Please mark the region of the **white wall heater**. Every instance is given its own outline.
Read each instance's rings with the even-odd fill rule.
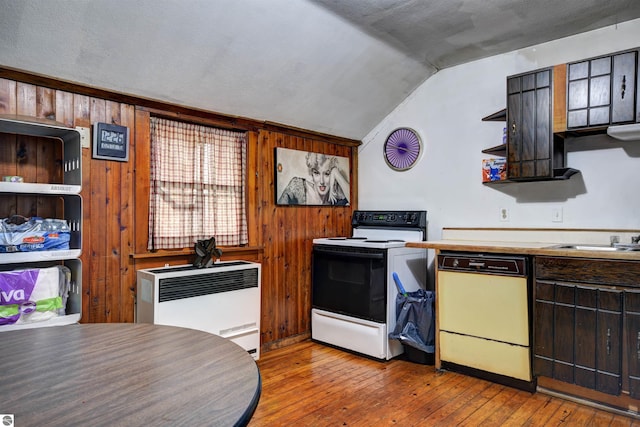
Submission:
[[[159,268],[137,270],[137,289],[136,322],[184,327],[209,332],[229,339],[247,350],[255,360],[259,360],[260,348],[260,298],[261,264],[244,261],[223,261],[206,268],[198,268],[191,265],[171,266]]]

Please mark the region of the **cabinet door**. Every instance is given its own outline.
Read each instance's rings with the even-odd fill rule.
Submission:
[[[622,326],[622,291],[599,289],[598,294],[597,336],[596,347],[596,390],[605,393],[616,395],[620,394],[621,384]]]
[[[575,316],[575,384],[592,389],[596,389],[596,350],[598,317],[597,308],[597,288],[576,287]]]
[[[551,114],[552,68],[507,78],[507,120],[508,134],[507,138],[508,150],[508,179],[523,179],[544,178],[552,176],[552,129]]]
[[[628,375],[629,387],[629,393],[632,398],[640,399],[640,291],[625,291],[624,297],[625,305],[625,333],[626,339]]]
[[[535,289],[536,293],[534,341],[534,375],[553,377],[557,380],[613,395],[619,395],[621,390],[622,308],[622,291],[603,289],[594,287],[537,280]],[[640,334],[640,313],[638,314],[638,331]],[[640,391],[640,376],[638,383]]]
[[[574,356],[575,334],[574,326],[575,322],[575,287],[571,285],[556,284],[555,294],[554,315],[554,361],[553,378],[570,383],[574,383]]]
[[[612,118],[611,122],[615,124],[635,121],[635,104],[637,52],[633,51],[613,56],[612,100],[612,105],[611,112]]]
[[[632,51],[611,56],[607,56],[569,64],[568,71],[567,128],[573,128],[606,126],[610,124],[630,123],[636,121],[636,96],[638,51]]]
[[[588,93],[589,95],[589,61],[583,61],[578,63],[569,64],[568,69],[568,85],[567,116],[567,125],[569,128],[578,127],[586,127],[588,124],[587,115],[589,103]]]
[[[569,64],[568,82],[567,119],[567,128],[574,128],[605,125],[610,122],[611,84],[611,56]]]
[[[554,284],[541,281],[536,281],[535,286],[534,327],[534,375],[553,377],[554,341]]]
[[[521,166],[520,162],[522,146],[522,133],[520,128],[522,121],[522,81],[521,77],[507,78],[507,175],[510,180],[521,177]]]
[[[610,124],[611,83],[611,57],[595,59],[590,61],[589,92],[588,121],[588,126],[596,126]]]

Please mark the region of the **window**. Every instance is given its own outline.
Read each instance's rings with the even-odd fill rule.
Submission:
[[[245,198],[246,152],[246,133],[151,117],[151,178],[149,220],[149,239],[148,248],[152,250],[192,247],[196,241],[215,237],[219,246],[238,246],[248,243]]]

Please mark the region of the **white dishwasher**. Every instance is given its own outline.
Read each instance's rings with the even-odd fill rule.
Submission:
[[[441,367],[458,371],[529,391],[535,391],[535,382],[532,376],[531,360],[532,336],[530,328],[531,300],[530,262],[527,256],[457,253],[439,253],[436,287],[437,302],[436,317],[438,321],[438,337]]]

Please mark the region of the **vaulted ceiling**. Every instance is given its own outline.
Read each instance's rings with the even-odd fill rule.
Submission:
[[[113,91],[256,120],[264,120],[350,138],[361,139],[425,80],[440,69],[618,23],[640,17],[640,0],[193,0],[0,0],[0,66],[18,69]]]

